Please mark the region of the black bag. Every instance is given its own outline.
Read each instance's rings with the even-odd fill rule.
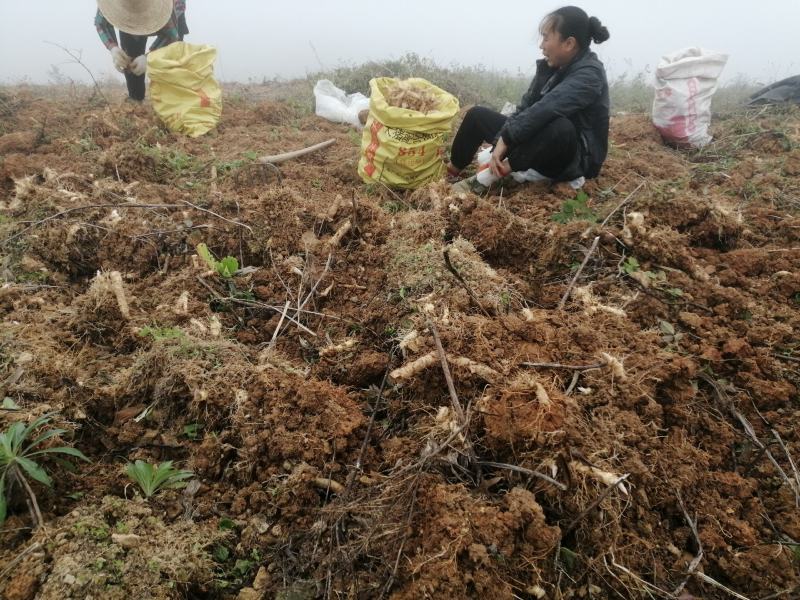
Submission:
[[[800,104],[800,74],[777,82],[763,88],[751,96],[747,104],[750,106],[757,105],[785,103],[793,103]]]

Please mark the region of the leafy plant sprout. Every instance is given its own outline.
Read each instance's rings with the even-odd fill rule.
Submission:
[[[41,447],[46,441],[64,434],[67,430],[56,428],[44,430],[36,437],[32,439],[34,433],[52,421],[54,412],[39,417],[28,425],[18,422],[11,424],[8,429],[0,434],[0,525],[3,524],[7,515],[8,499],[6,488],[10,491],[14,483],[18,483],[24,490],[35,527],[44,524],[36,497],[28,478],[52,488],[53,481],[46,471],[34,458],[51,455],[63,466],[72,468],[72,464],[56,455],[65,455],[89,462],[88,458],[80,451],[70,446]]]
[[[173,467],[173,461],[166,461],[162,463],[153,465],[141,460],[126,464],[126,473],[131,480],[138,484],[145,498],[149,498],[162,489],[178,489],[187,486],[186,480],[194,476],[194,472],[187,470],[181,470]]]

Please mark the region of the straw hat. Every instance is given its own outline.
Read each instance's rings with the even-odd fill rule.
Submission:
[[[98,7],[103,16],[114,26],[124,32],[134,35],[148,35],[159,31],[169,20],[174,7],[174,0],[97,0]]]

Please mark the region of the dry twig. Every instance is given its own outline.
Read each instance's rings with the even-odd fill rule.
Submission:
[[[751,423],[734,405],[726,393],[721,387],[718,382],[709,376],[703,373],[699,373],[698,377],[710,385],[719,399],[731,413],[736,420],[741,424],[746,434],[756,446],[769,460],[785,483],[786,483],[795,496],[796,506],[800,506],[800,476],[794,480],[789,477],[786,472],[777,461],[769,449],[760,439],[757,435]],[[789,457],[790,462],[795,471],[797,477],[797,472],[793,460]],[[781,444],[786,452],[785,447]]]
[[[13,568],[26,556],[32,552],[39,550],[42,546],[39,542],[35,542],[14,557],[0,574],[0,580],[2,580],[6,575],[10,573]]]
[[[443,254],[446,267],[462,286],[475,304],[487,318],[491,318],[491,316],[482,304],[468,284],[454,266],[452,265],[449,254],[449,249],[444,249]]]
[[[235,220],[229,219],[207,209],[203,208],[185,200],[182,200],[183,203],[197,210],[211,215],[226,222],[230,223],[239,227],[246,228],[252,235],[253,231],[252,228],[245,224]]]
[[[641,182],[631,193],[610,212],[603,221],[600,226],[601,228],[604,227],[615,213],[632,199],[632,198],[645,184],[645,182]]]
[[[451,400],[451,404],[459,423],[463,425],[466,421],[464,412],[457,395],[445,352],[439,335],[438,330],[432,320],[428,319],[428,326],[432,333],[439,356],[446,381]]]
[[[130,208],[153,209],[161,209],[180,208],[182,205],[172,204],[98,204],[94,205],[80,206],[64,210],[44,218],[31,224],[21,231],[3,240],[0,245],[4,245],[20,237],[32,229],[57,218],[75,212],[100,208]]]
[[[108,100],[90,69],[82,62],[82,54],[75,54],[74,52],[63,46],[52,42],[44,42],[60,49],[73,59],[73,61],[84,69],[90,77],[95,87],[96,91],[106,104],[109,104]]]
[[[557,363],[540,362],[540,363],[523,362],[519,365],[532,368],[545,368],[562,369],[580,371],[600,369],[608,365],[605,362],[583,365],[569,365]]]
[[[275,329],[271,340],[268,346],[269,350],[274,348],[282,325],[287,315],[287,312],[290,306],[291,302],[290,300],[287,300],[283,309],[281,316],[277,325]]]
[[[597,247],[601,236],[596,236],[594,239],[592,244],[583,261],[573,277],[558,306],[559,311],[563,309],[570,295],[572,290],[586,265]]]
[[[515,465],[486,461],[479,461],[480,465],[492,468],[503,469],[515,472],[540,479],[553,485],[563,491],[567,490],[568,486],[547,475],[540,472]]]
[[[609,485],[607,487],[596,499],[573,520],[569,524],[562,532],[562,539],[568,535],[586,515],[602,502],[608,495],[630,476],[630,474],[625,474],[620,477]]]
[[[697,522],[690,517],[679,491],[676,488],[676,495],[685,519],[691,530],[698,548],[697,554],[688,566],[686,577],[676,588],[672,593],[676,598],[684,588],[704,557],[704,552],[697,527]]]
[[[719,589],[724,591],[734,597],[740,600],[750,600],[749,598],[727,587],[708,576],[704,573],[700,572],[695,572],[694,575],[703,581]]]

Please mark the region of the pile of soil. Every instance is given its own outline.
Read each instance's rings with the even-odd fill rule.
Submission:
[[[484,197],[455,193],[442,181],[406,195],[362,185],[356,175],[360,137],[291,103],[230,101],[217,131],[194,141],[167,133],[146,105],[98,106],[81,97],[45,98],[19,89],[0,117],[0,241],[2,248],[0,395],[18,410],[0,410],[0,430],[51,411],[67,431],[53,445],[74,445],[93,461],[73,473],[47,461],[55,487],[34,487],[46,524],[33,532],[25,497],[14,487],[0,542],[0,596],[11,599],[76,597],[233,598],[552,598],[729,597],[728,588],[748,598],[795,598],[800,584],[800,434],[796,425],[800,412],[800,114],[787,109],[735,115],[715,121],[715,143],[700,152],[680,152],[664,147],[644,114],[613,118],[609,162],[580,198],[564,186],[527,185]],[[139,499],[123,465],[137,459],[193,470],[199,485]],[[333,137],[333,147],[280,165],[280,173],[260,166],[255,157],[304,147]],[[202,242],[219,258],[234,256],[243,271],[228,278],[196,254]],[[580,221],[569,211],[583,202]]]

